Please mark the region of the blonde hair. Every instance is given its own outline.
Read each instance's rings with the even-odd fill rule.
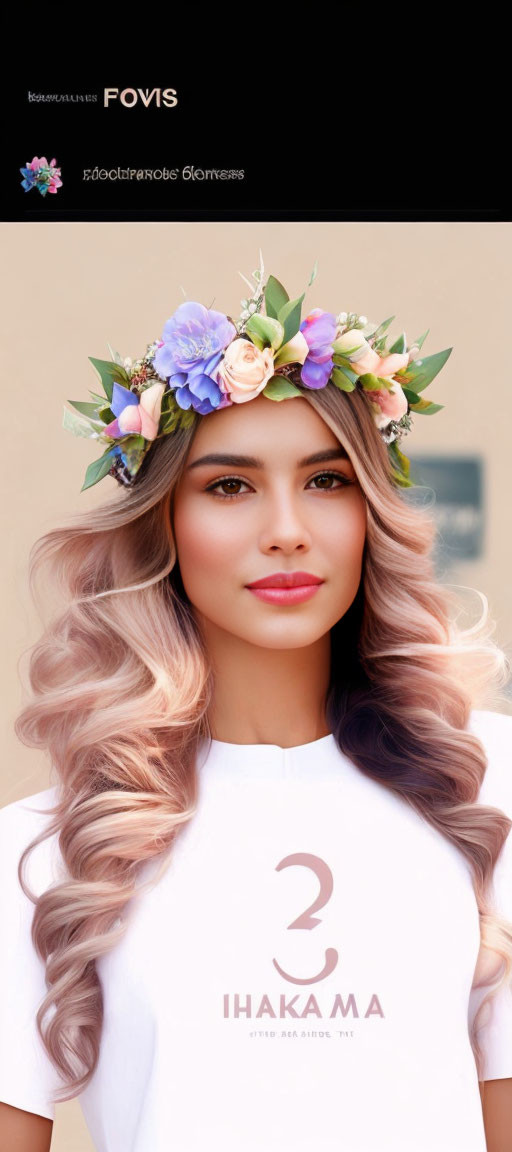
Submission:
[[[35,905],[32,927],[33,944],[45,966],[48,991],[37,1012],[37,1026],[46,1051],[67,1084],[53,1094],[56,1102],[73,1098],[85,1089],[98,1063],[104,1003],[95,960],[116,945],[126,929],[122,911],[135,892],[142,864],[161,855],[161,867],[144,891],[158,882],[180,828],[193,817],[197,804],[196,757],[200,741],[211,736],[207,716],[213,688],[211,668],[180,575],[173,533],[173,494],[201,416],[191,428],[155,441],[132,489],[117,490],[105,503],[44,534],[31,548],[29,571],[31,592],[39,604],[38,584],[46,571],[59,602],[30,653],[29,676],[31,694],[14,725],[21,742],[48,751],[59,782],[59,802],[48,812],[54,819],[24,850],[18,868],[21,886]],[[506,969],[480,1006],[470,1037],[480,1079],[482,1055],[476,1035],[485,1003],[509,980],[512,968],[512,925],[493,910],[490,885],[495,864],[512,824],[502,811],[476,803],[487,761],[481,742],[465,729],[473,706],[496,700],[509,675],[509,660],[493,640],[487,601],[479,625],[465,630],[451,619],[454,597],[435,579],[431,560],[436,527],[427,510],[406,503],[392,481],[388,455],[362,392],[345,394],[329,383],[324,389],[302,393],[348,451],[367,503],[367,532],[360,589],[348,612],[331,631],[331,671],[326,713],[338,745],[364,773],[404,799],[463,854],[470,868],[480,921],[481,943],[478,970],[494,952]],[[68,878],[35,897],[22,875],[27,854],[53,833],[57,835]]]

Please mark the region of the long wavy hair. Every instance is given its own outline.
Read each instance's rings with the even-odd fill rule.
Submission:
[[[53,818],[21,855],[18,867],[20,885],[34,904],[32,942],[45,967],[47,991],[37,1013],[37,1027],[49,1057],[66,1083],[52,1095],[55,1102],[71,1099],[84,1090],[98,1065],[104,1002],[95,961],[119,942],[127,924],[122,912],[134,893],[152,888],[168,865],[179,829],[192,819],[198,803],[196,760],[200,742],[211,737],[207,714],[212,695],[212,670],[180,573],[173,531],[173,494],[201,418],[198,414],[193,426],[155,441],[132,488],[118,488],[103,505],[77,516],[39,537],[29,552],[29,586],[41,614],[40,583],[47,572],[56,603],[43,622],[43,635],[29,651],[30,696],[15,721],[15,733],[24,744],[47,751],[58,779],[58,803],[48,811]],[[345,394],[329,383],[322,391],[301,391],[348,452],[367,503],[367,531],[360,588],[349,610],[331,630],[331,671],[325,712],[339,749],[365,774],[406,801],[462,854],[469,866],[479,914],[481,945],[474,977],[489,989],[476,1015],[470,1038],[480,1080],[482,1068],[477,1026],[486,1004],[512,975],[512,925],[493,909],[491,883],[494,867],[512,824],[502,811],[476,802],[487,765],[484,746],[466,730],[472,708],[505,702],[511,662],[495,641],[486,597],[478,624],[464,629],[458,622],[457,599],[434,575],[432,556],[436,527],[428,510],[405,500],[393,481],[388,455],[362,391]],[[63,878],[36,898],[24,876],[26,856],[43,840],[56,833],[65,869]],[[143,864],[153,858],[159,866],[149,883],[137,884]]]

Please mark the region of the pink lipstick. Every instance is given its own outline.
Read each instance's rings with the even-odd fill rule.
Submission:
[[[260,599],[276,604],[293,604],[302,602],[311,598],[324,581],[320,578],[308,572],[298,571],[293,573],[279,572],[253,582],[245,586]]]

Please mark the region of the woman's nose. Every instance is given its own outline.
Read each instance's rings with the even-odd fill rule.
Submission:
[[[295,494],[281,490],[264,501],[260,531],[260,544],[263,549],[278,547],[285,549],[293,549],[302,545],[308,547],[311,543],[311,531],[307,522],[304,509],[300,505],[300,501]]]

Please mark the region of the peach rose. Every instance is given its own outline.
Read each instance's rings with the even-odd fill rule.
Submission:
[[[373,405],[373,412],[376,425],[380,429],[386,428],[390,421],[399,421],[407,411],[408,403],[399,381],[393,381],[390,390],[385,389],[379,390],[366,390],[366,395]]]
[[[272,348],[259,349],[249,340],[237,337],[227,346],[216,373],[216,381],[222,392],[229,394],[230,400],[235,403],[242,403],[252,399],[260,393],[274,373],[274,357]]]

